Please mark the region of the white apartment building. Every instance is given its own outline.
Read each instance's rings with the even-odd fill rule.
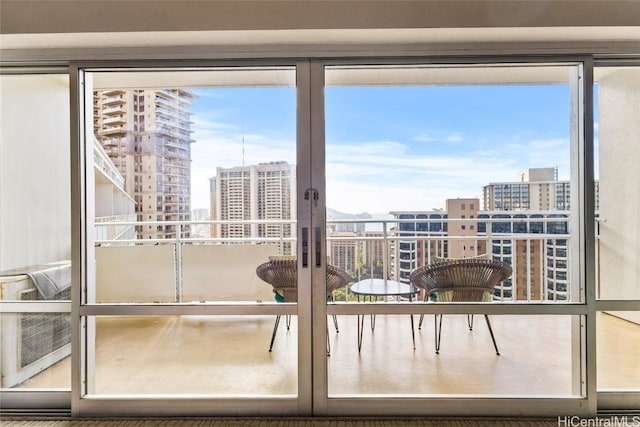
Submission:
[[[295,166],[282,161],[227,168],[217,167],[215,177],[210,178],[210,205],[211,219],[218,221],[247,221],[268,220],[262,223],[258,222],[239,224],[217,224],[211,227],[212,237],[237,239],[256,238],[265,238],[288,239],[295,237],[295,227],[288,221],[296,219],[295,184]],[[278,242],[280,253],[289,255],[295,253],[292,242]]]
[[[93,102],[95,135],[107,154],[124,178],[126,191],[135,199],[137,221],[181,221],[190,220],[190,183],[191,139],[191,103],[194,97],[190,91],[183,89],[135,90],[112,89],[95,92]],[[161,225],[141,225],[137,230],[141,238],[175,238],[177,231],[175,224]],[[189,237],[189,226],[182,226],[182,237]]]

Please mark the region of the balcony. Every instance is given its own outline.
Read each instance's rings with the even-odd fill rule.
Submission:
[[[108,116],[117,115],[122,116],[120,115],[125,115],[127,112],[124,107],[124,105],[122,105],[115,107],[111,108],[107,108],[101,111],[101,113]]]
[[[114,116],[104,119],[103,122],[102,122],[104,126],[117,125],[123,125],[127,123],[126,119],[122,116]]]
[[[99,134],[102,136],[114,135],[125,134],[127,130],[122,126],[112,126],[108,127],[106,125],[101,131],[100,129]]]
[[[412,345],[409,315],[378,313],[374,332],[369,326],[371,319],[366,315],[362,350],[357,347],[357,316],[338,315],[339,334],[328,321],[331,354],[328,363],[329,394],[333,396],[356,395],[445,395],[576,396],[576,378],[571,376],[579,359],[573,346],[575,334],[571,315],[493,315],[491,320],[501,354],[496,355],[481,315],[476,316],[474,331],[468,329],[466,315],[445,315],[440,355],[434,353],[434,315],[427,315],[422,329],[416,329],[416,349]],[[136,316],[95,316],[95,367],[90,376],[92,394],[296,395],[297,391],[297,323],[294,315],[289,330],[281,323],[272,353],[267,351],[275,317],[270,315],[197,315]],[[239,301],[254,305],[274,302],[271,287],[255,277],[255,267],[272,255],[282,254],[283,243],[295,244],[295,240],[282,234],[278,237],[189,238],[187,234],[171,241],[163,239],[128,240],[107,238],[96,242],[96,303],[203,303]],[[640,372],[636,366],[640,356],[640,346],[628,346],[640,339],[640,325],[606,313],[597,313],[598,355],[598,389],[640,389]],[[389,232],[368,236],[355,234],[350,238],[343,233],[334,240],[347,243],[355,250],[366,247],[359,243],[383,244],[382,257],[389,260],[407,238],[393,233],[395,221],[388,221],[382,227]],[[21,388],[70,388],[70,361],[68,357],[14,387]],[[141,224],[114,218],[113,222],[102,221],[96,224],[99,236],[113,236],[107,229]],[[175,230],[188,230],[199,224],[208,229],[223,225],[219,220],[175,223]],[[268,222],[270,226],[291,226],[294,221],[237,221],[232,224],[251,227]],[[508,238],[543,239],[560,237],[569,240],[569,236],[535,234]],[[355,298],[343,292],[337,304],[349,304]],[[393,277],[397,274],[386,262],[382,267],[383,274]],[[499,237],[502,242],[508,236],[478,235],[488,243]],[[366,269],[361,265],[353,274],[364,277]],[[445,236],[433,236],[432,248]],[[149,226],[167,226],[167,222],[153,222]],[[416,237],[424,244],[426,234]],[[121,285],[135,282],[135,287]]]
[[[125,98],[121,95],[119,96],[113,96],[105,98],[102,102],[104,106],[105,105],[111,106],[125,103]]]

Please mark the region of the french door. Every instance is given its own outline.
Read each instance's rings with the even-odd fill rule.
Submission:
[[[70,250],[61,244],[59,257],[72,259],[70,338],[65,360],[51,362],[26,387],[48,387],[47,378],[71,379],[56,396],[55,407],[63,407],[70,390],[72,412],[77,415],[110,414],[116,407],[119,415],[585,415],[597,413],[597,397],[611,407],[633,403],[637,383],[624,374],[635,367],[621,359],[615,349],[638,336],[626,321],[637,315],[637,296],[617,295],[598,260],[615,258],[615,225],[626,220],[614,210],[606,210],[607,218],[597,221],[599,196],[594,164],[592,65],[589,59],[437,60],[322,60],[189,63],[127,63],[74,64],[67,80],[49,79],[45,112],[68,89],[71,93]],[[447,303],[428,298],[410,281],[412,272],[439,259],[485,257],[511,266],[512,276],[496,285],[488,301]],[[612,106],[629,101],[616,88],[636,89],[637,75],[622,64],[606,64],[599,70],[600,109],[609,148],[598,154],[605,198],[617,194],[617,155],[619,117]],[[68,302],[3,303],[11,320],[18,313],[64,313]],[[261,278],[256,271],[269,263],[288,265],[295,292]],[[356,293],[368,281],[382,281],[408,291]],[[328,270],[343,272],[347,278],[337,289],[328,289]],[[64,235],[56,215],[37,220]],[[52,173],[45,178],[56,188],[70,185]],[[3,167],[3,173],[22,177],[26,171]],[[601,360],[617,360],[606,368],[596,365],[594,354]],[[40,146],[49,149],[46,139],[33,127]],[[20,127],[6,125],[3,132],[19,135]],[[29,156],[21,147],[11,145],[17,156]],[[611,345],[596,348],[597,337]]]

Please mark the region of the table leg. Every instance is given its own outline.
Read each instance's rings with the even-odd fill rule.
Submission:
[[[375,314],[371,314],[373,315],[370,315],[371,326],[371,330],[372,332],[375,331],[375,321],[376,319]],[[378,297],[375,297],[374,303],[378,301]],[[372,298],[374,297],[370,297],[370,302],[372,302]]]
[[[364,320],[366,315],[362,314],[363,315],[357,315],[358,333],[358,350],[360,353],[362,343],[363,335],[364,324]]]

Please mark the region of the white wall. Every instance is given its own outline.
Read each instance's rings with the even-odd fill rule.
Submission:
[[[0,172],[0,271],[14,268],[71,259],[70,212],[70,181],[69,86],[67,77],[47,75],[15,76],[5,75],[0,77],[1,109]]]
[[[640,69],[629,69],[616,71],[598,81],[599,110],[600,218],[600,249],[599,272],[601,299],[640,299],[640,126]],[[640,313],[635,313],[634,320],[640,323]]]

